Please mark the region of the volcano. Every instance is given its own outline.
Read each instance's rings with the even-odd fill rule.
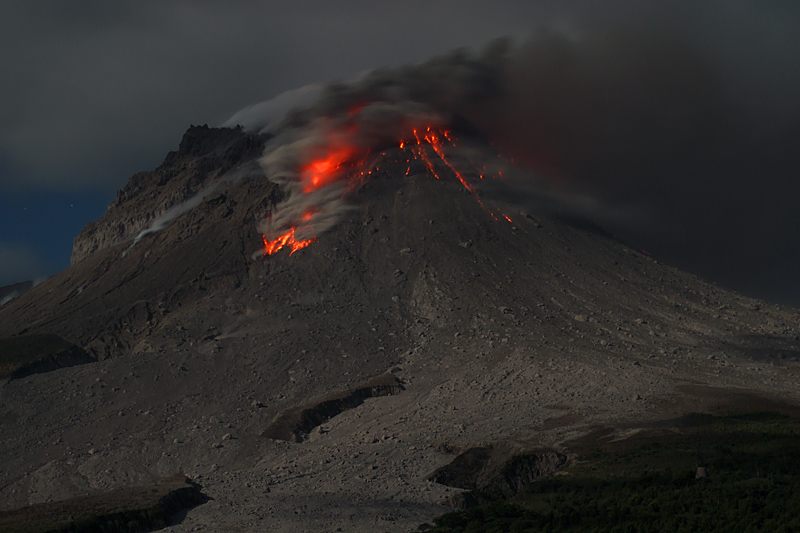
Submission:
[[[604,426],[619,440],[654,422],[709,409],[741,395],[798,403],[799,312],[732,293],[630,248],[591,223],[552,211],[534,210],[483,192],[487,179],[504,186],[502,176],[457,150],[465,143],[496,160],[492,147],[465,131],[439,124],[431,131],[407,124],[398,135],[363,146],[350,137],[327,137],[306,160],[289,159],[289,173],[276,171],[279,151],[263,152],[277,138],[236,129],[193,127],[158,169],[133,175],[101,219],[88,225],[75,240],[72,267],[0,307],[0,338],[53,334],[80,348],[90,361],[5,380],[0,391],[0,505],[5,510],[152,483],[182,471],[210,500],[190,510],[169,531],[407,531],[451,509],[465,492],[434,475],[468,449],[492,449],[502,458],[542,449],[540,471],[551,471],[568,457],[563,444]],[[354,148],[341,157],[325,159],[343,144]],[[491,463],[479,475],[492,477]]]

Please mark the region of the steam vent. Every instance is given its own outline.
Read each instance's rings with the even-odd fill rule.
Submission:
[[[86,515],[107,525],[123,519],[170,531],[412,531],[448,512],[524,493],[541,481],[573,477],[591,449],[614,454],[638,444],[695,434],[703,416],[749,411],[793,414],[800,399],[797,382],[800,330],[799,312],[744,297],[666,265],[625,245],[560,202],[545,183],[531,179],[520,189],[519,170],[467,122],[414,102],[350,100],[320,113],[297,114],[271,133],[193,125],[157,169],[132,176],[100,219],[87,225],[75,240],[71,267],[0,307],[0,338],[31,358],[6,367],[0,392],[0,530],[16,521],[69,524]],[[715,483],[721,467],[705,456],[679,468],[692,483]]]

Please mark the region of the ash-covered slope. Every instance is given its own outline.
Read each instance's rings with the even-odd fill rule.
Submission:
[[[798,354],[798,313],[745,298],[663,265],[595,230],[483,196],[463,170],[423,142],[385,144],[355,165],[332,162],[354,178],[335,196],[347,202],[306,202],[312,188],[267,176],[276,159],[254,166],[255,138],[242,132],[211,131],[202,151],[172,155],[156,173],[136,176],[125,190],[149,183],[135,194],[122,194],[105,218],[77,239],[75,265],[0,309],[0,336],[37,332],[56,333],[106,360],[4,384],[0,412],[1,496],[6,508],[97,490],[157,480],[180,470],[202,485],[213,500],[191,511],[176,531],[198,528],[290,531],[405,531],[445,510],[440,501],[458,491],[427,481],[429,473],[453,459],[446,452],[492,442],[514,451],[559,444],[600,424],[649,420],[704,406],[685,384],[753,390],[791,400],[800,399],[793,375]],[[290,254],[292,243],[261,257],[287,227],[275,223],[285,206],[300,206],[298,222],[335,208],[324,233],[292,225],[292,236],[310,241]],[[274,423],[316,405],[321,405],[294,443],[275,439]],[[200,199],[160,230],[135,238],[168,207],[198,195]],[[351,391],[367,391],[356,401],[340,401]]]

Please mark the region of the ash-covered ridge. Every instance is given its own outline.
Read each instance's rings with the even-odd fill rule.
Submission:
[[[115,245],[133,240],[139,233],[145,230],[171,209],[178,207],[217,183],[219,179],[236,170],[244,173],[242,166],[255,160],[261,153],[266,136],[246,133],[240,128],[211,128],[204,125],[190,127],[185,133],[177,151],[170,152],[160,166],[152,171],[138,173],[132,176],[109,206],[106,214],[96,221],[89,223],[74,240],[71,264],[74,265],[93,253]]]

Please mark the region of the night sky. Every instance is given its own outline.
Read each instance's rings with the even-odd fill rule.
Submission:
[[[518,43],[517,64],[509,70],[517,88],[506,103],[475,111],[475,120],[521,159],[530,154],[533,171],[569,179],[572,186],[607,203],[650,214],[649,223],[611,229],[667,261],[740,291],[800,306],[800,218],[795,207],[800,199],[800,67],[800,4],[791,0],[738,1],[486,2],[469,1],[337,2],[173,1],[116,2],[4,0],[0,12],[0,285],[51,275],[68,266],[72,240],[86,223],[101,216],[117,190],[137,171],[155,169],[191,124],[222,125],[242,109],[303,86],[355,79],[369,71],[422,62],[460,47],[479,49],[498,37],[510,36]],[[541,164],[546,143],[555,159]]]

